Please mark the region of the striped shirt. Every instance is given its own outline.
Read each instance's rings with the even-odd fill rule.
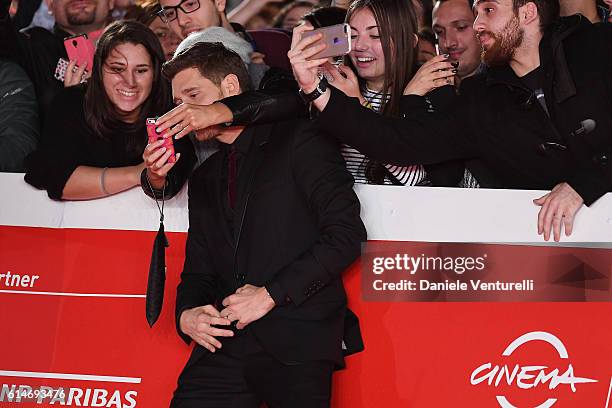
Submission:
[[[364,184],[373,184],[367,179],[366,172],[366,168],[369,162],[368,158],[357,150],[347,145],[341,145],[341,152],[345,160],[347,169],[354,177],[355,183]],[[426,173],[422,165],[415,165],[406,167],[384,164],[383,165],[387,170],[401,185],[410,186],[427,183]],[[364,84],[361,89],[362,95],[374,111],[380,112],[382,107],[389,99],[391,95],[376,92],[369,90]],[[384,185],[390,185],[397,184],[388,173],[384,178]]]

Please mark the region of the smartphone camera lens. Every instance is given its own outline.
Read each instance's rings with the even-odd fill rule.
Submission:
[[[77,47],[78,43],[76,40],[73,40],[72,43],[75,48]]]

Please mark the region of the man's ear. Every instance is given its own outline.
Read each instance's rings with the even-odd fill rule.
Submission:
[[[115,1],[113,0],[109,0],[108,2],[108,6],[109,10],[113,10],[115,5]]]
[[[524,6],[519,7],[518,14],[520,22],[524,25],[529,25],[535,22],[539,23],[539,16],[536,4],[532,2],[527,2]]]
[[[229,74],[221,81],[221,90],[224,98],[237,95],[241,93],[240,84],[238,78],[235,74]]]
[[[226,4],[226,0],[213,0],[216,8],[221,14],[225,13]]]

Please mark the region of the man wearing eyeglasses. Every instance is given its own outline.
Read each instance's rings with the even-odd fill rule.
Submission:
[[[162,7],[160,16],[178,36],[183,39],[193,32],[200,31],[210,27],[219,26],[223,27],[232,32],[240,31],[244,31],[241,26],[230,24],[225,14],[226,0],[159,0]]]
[[[201,31],[211,27],[222,27],[228,31],[227,35],[235,34],[242,39],[248,42],[247,46],[252,46],[249,55],[250,61],[246,62],[253,85],[257,88],[267,78],[266,82],[275,83],[276,79],[284,80],[284,73],[268,70],[268,66],[263,61],[264,55],[256,52],[256,43],[239,23],[230,23],[225,13],[226,0],[160,0],[162,10],[158,13],[160,17],[179,38],[184,39],[191,33]],[[219,39],[226,47],[233,48],[226,41]]]

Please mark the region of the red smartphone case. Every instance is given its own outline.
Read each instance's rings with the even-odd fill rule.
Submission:
[[[168,159],[168,163],[172,163],[176,162],[176,157],[174,149],[173,138],[171,137],[164,138],[162,134],[158,133],[155,126],[156,118],[147,118],[146,123],[149,144],[161,139],[165,140],[162,146],[171,151],[171,155]]]
[[[84,34],[76,36],[68,37],[64,41],[65,48],[70,61],[75,60],[77,61],[77,65],[80,66],[84,63],[87,63],[87,68],[90,72],[93,65],[93,61],[95,52],[95,48],[92,42],[87,37],[87,35]]]

